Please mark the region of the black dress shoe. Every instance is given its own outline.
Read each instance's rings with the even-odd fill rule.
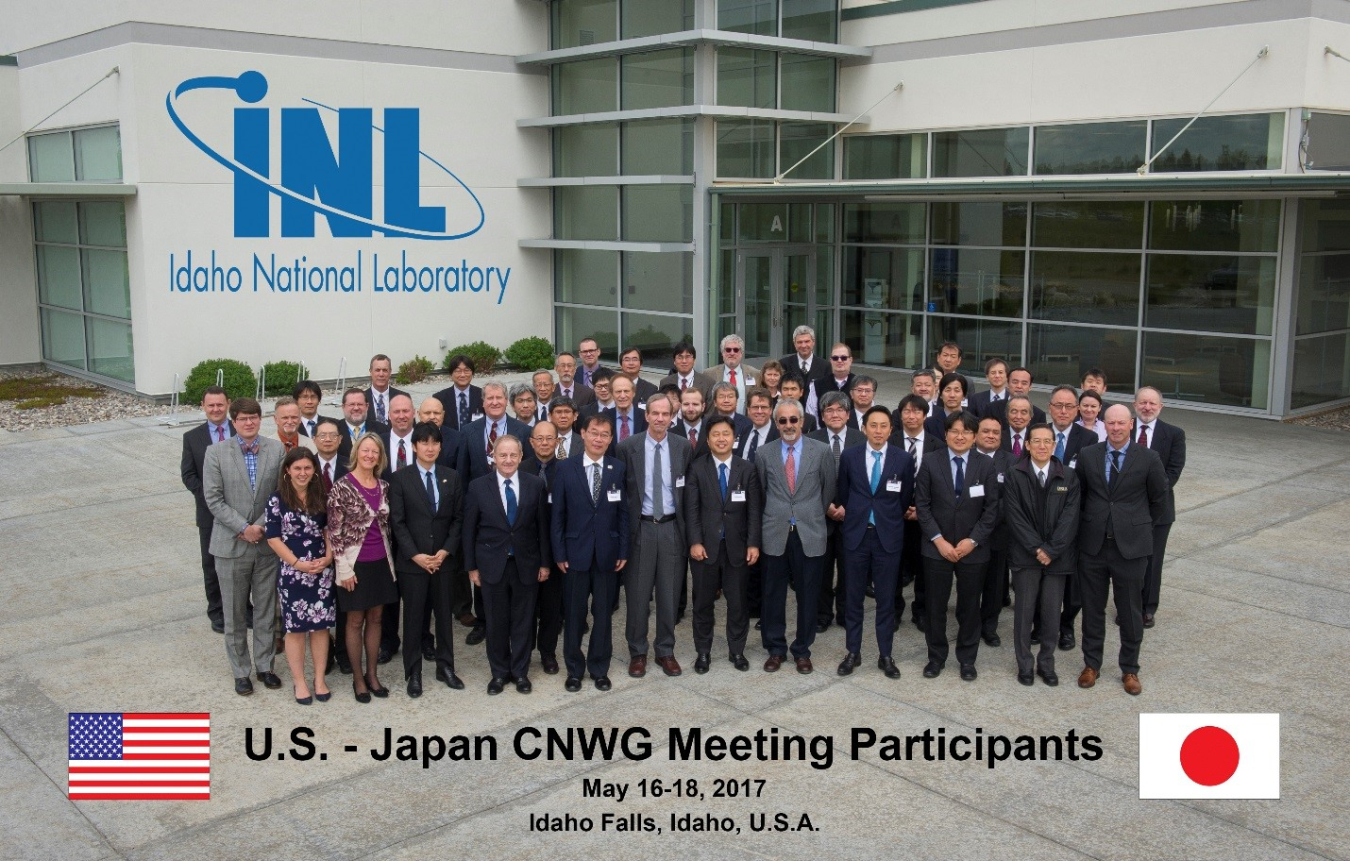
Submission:
[[[336,659],[337,667],[339,672],[346,675],[352,675],[353,673],[352,666],[350,660],[345,654],[341,654]]]
[[[420,671],[415,671],[407,678],[407,692],[409,697],[416,698],[420,697],[423,693],[422,680]]]
[[[495,677],[490,680],[487,686],[487,695],[497,695],[503,692],[505,684],[505,680],[503,678]]]
[[[912,622],[917,629],[924,632],[926,628],[926,617],[922,615],[912,617]]]
[[[1033,627],[1030,634],[1030,645],[1038,645],[1040,641],[1040,633],[1038,627]]]
[[[517,692],[521,694],[528,694],[532,692],[532,682],[525,676],[516,677],[515,684]]]
[[[823,633],[829,629],[831,623],[829,619],[822,620],[818,620],[816,627],[817,633]]]
[[[604,691],[608,691],[612,688],[612,684],[608,676],[602,676],[594,678],[594,685],[597,690]]]
[[[837,670],[837,674],[841,676],[846,676],[851,674],[861,663],[861,658],[860,653],[846,653],[845,657],[838,666]]]
[[[435,676],[438,681],[442,681],[450,688],[456,690],[462,690],[465,686],[461,679],[455,674],[454,670],[438,665]]]
[[[974,664],[962,664],[960,670],[960,676],[963,681],[974,681],[977,677],[977,672]]]
[[[422,650],[423,659],[427,661],[434,661],[436,657],[435,647],[434,644],[424,644]]]
[[[334,653],[330,650],[327,657],[325,671],[325,675],[330,674],[334,671],[336,660]]]
[[[1076,646],[1076,640],[1073,632],[1061,633],[1058,644],[1059,650],[1073,650]]]
[[[874,584],[870,583],[865,587],[865,597],[870,598],[875,598],[875,589]]]
[[[1030,672],[1022,673],[1024,672],[1018,672],[1017,679],[1019,683],[1025,686],[1032,686],[1034,683],[1034,674]]]
[[[392,650],[388,647],[384,645],[381,645],[378,652],[377,659],[377,664],[382,665],[389,663],[394,656],[396,650]]]
[[[1052,671],[1048,671],[1043,668],[1038,668],[1037,673],[1043,680],[1047,686],[1053,687],[1058,685],[1059,681],[1056,673]]]
[[[581,688],[581,679],[578,677],[568,676],[565,682],[565,689],[569,692],[578,692]]]
[[[878,660],[878,666],[888,678],[897,679],[901,677],[901,673],[897,666],[891,657],[880,657]]]
[[[1150,629],[1154,627],[1155,623],[1155,619],[1153,614],[1145,613],[1143,616],[1143,627],[1146,629]]]
[[[925,666],[923,672],[923,676],[930,679],[938,677],[942,671],[943,665],[934,660],[930,660]]]
[[[1002,605],[1005,609],[1012,605],[1012,599],[1010,595],[1005,594],[1002,600]]]
[[[214,633],[220,634],[224,634],[224,624],[223,619],[211,619],[211,626]]]
[[[992,634],[987,634],[982,637],[983,641],[990,647],[1001,647],[1001,640],[997,633]]]
[[[371,695],[369,691],[363,692],[358,692],[356,686],[357,680],[354,676],[353,681],[353,685],[354,697],[358,703],[367,704],[371,702]]]
[[[257,675],[258,680],[263,683],[266,688],[271,689],[279,689],[282,684],[280,679],[274,672],[259,672]]]
[[[754,627],[755,630],[762,630],[762,620],[756,620]]]
[[[253,694],[254,690],[251,680],[246,677],[235,679],[235,684],[234,688],[237,695],[246,696]]]
[[[541,667],[546,674],[553,675],[557,674],[560,670],[556,655],[550,654],[541,655]]]
[[[743,654],[729,655],[729,659],[735,668],[736,669],[743,672],[748,671],[750,664]]]
[[[709,671],[711,659],[709,652],[702,652],[697,655],[694,665],[695,672],[699,674],[704,674]]]
[[[484,625],[475,625],[466,637],[465,644],[471,646],[481,644],[485,639],[486,633]]]

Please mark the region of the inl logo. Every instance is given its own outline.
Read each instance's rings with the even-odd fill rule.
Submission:
[[[281,197],[281,236],[286,237],[314,237],[316,215],[322,215],[334,237],[370,237],[375,231],[387,236],[433,240],[460,239],[476,233],[486,220],[481,203],[467,185],[436,159],[420,150],[420,111],[415,108],[384,108],[382,127],[375,124],[374,111],[369,107],[333,108],[305,98],[313,107],[281,107],[280,183],[272,181],[270,107],[235,107],[233,158],[225,157],[190,130],[175,108],[183,93],[198,89],[231,89],[245,104],[257,104],[267,95],[267,79],[258,71],[247,71],[237,77],[202,77],[186,80],[166,97],[166,108],[174,124],[193,144],[234,173],[234,232],[236,237],[265,237],[271,235],[270,194]],[[422,159],[449,175],[476,207],[476,217],[468,218],[467,230],[447,232],[447,208],[421,204],[419,177]],[[373,211],[375,179],[373,138],[376,131],[383,135],[383,214],[378,220]],[[335,112],[339,120],[336,151],[324,126],[319,109]]]

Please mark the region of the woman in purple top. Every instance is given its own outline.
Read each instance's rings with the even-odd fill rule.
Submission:
[[[377,662],[382,626],[382,605],[398,601],[390,544],[388,484],[378,478],[388,465],[387,453],[379,436],[367,432],[358,439],[350,455],[348,474],[333,484],[328,503],[329,547],[335,562],[339,609],[346,613],[345,635],[348,655],[353,665],[353,686],[357,702],[368,703],[371,696],[388,697],[388,691],[377,679]],[[364,644],[364,672],[360,671]]]

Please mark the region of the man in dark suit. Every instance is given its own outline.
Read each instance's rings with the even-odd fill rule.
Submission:
[[[735,439],[733,422],[726,416],[717,416],[708,421],[709,456],[690,464],[684,490],[686,537],[693,569],[694,589],[693,629],[696,654],[695,671],[701,675],[710,669],[716,599],[719,591],[727,598],[726,634],[729,660],[739,672],[750,669],[744,651],[749,629],[749,615],[747,603],[748,567],[758,562],[762,528],[762,493],[754,465],[731,453]]]
[[[834,620],[842,625],[845,621],[845,601],[844,578],[845,554],[839,523],[834,518],[828,521],[829,542],[821,578],[817,607],[817,633],[823,633]],[[808,438],[819,440],[829,446],[838,470],[841,454],[845,449],[865,444],[866,438],[862,431],[847,426],[850,407],[848,396],[840,391],[827,391],[820,400],[820,414],[825,426],[807,434]]]
[[[863,415],[874,405],[878,384],[875,378],[865,375],[855,375],[849,388],[848,393],[852,406],[848,421],[848,426],[861,431]],[[896,425],[892,418],[893,430]]]
[[[850,370],[853,360],[851,350],[846,344],[841,342],[833,345],[829,357],[831,373],[825,378],[812,381],[808,395],[808,409],[820,422],[821,418],[821,408],[820,399],[826,394],[833,392],[848,394],[857,376]]]
[[[455,674],[451,604],[451,573],[455,567],[452,561],[461,551],[463,508],[463,490],[458,474],[438,462],[441,445],[441,427],[429,422],[420,422],[411,431],[415,465],[396,471],[389,479],[390,526],[395,550],[395,564],[403,606],[403,631],[411,640],[413,632],[423,632],[434,607],[436,631],[436,678],[452,689],[463,689],[463,684]],[[415,698],[422,695],[422,649],[410,641],[404,650],[403,659],[408,695]]]
[[[388,465],[380,479],[391,481],[395,473],[411,466],[415,459],[413,448],[413,430],[415,423],[415,414],[411,397],[404,392],[387,399],[387,413],[390,423],[386,433],[380,436],[388,456]],[[384,605],[381,641],[377,659],[380,664],[388,663],[399,651],[402,644],[400,636],[400,600]],[[411,638],[407,651],[420,661],[422,655],[420,627],[417,635]],[[397,559],[399,552],[397,536],[391,534],[391,545]],[[394,584],[401,597],[403,583],[400,579]]]
[[[988,414],[1000,419],[1005,426],[1009,423],[1006,412],[1009,401],[1013,396],[1029,397],[1034,378],[1030,370],[1024,367],[1017,367],[1008,373],[1007,397],[989,405]],[[1047,423],[1046,413],[1038,407],[1032,406],[1032,416],[1028,423]]]
[[[544,369],[534,372],[531,379],[531,385],[534,392],[536,404],[535,409],[535,421],[548,421],[550,404],[556,394],[556,387],[551,370]]]
[[[903,587],[913,583],[913,600],[911,605],[911,621],[921,631],[925,630],[926,597],[921,546],[924,542],[918,521],[916,508],[912,504],[905,518],[905,532],[901,555],[900,581],[896,591],[896,620],[902,622],[905,605]],[[941,437],[927,434],[924,425],[930,404],[920,395],[910,394],[901,400],[897,409],[892,415],[894,427],[891,442],[905,451],[913,459],[916,477],[924,458],[933,452],[945,449],[945,434]]]
[[[1009,591],[1008,551],[1010,535],[1006,519],[1001,510],[999,520],[990,541],[989,562],[986,569],[980,603],[982,638],[989,647],[1001,647],[1001,639],[998,633],[998,622]],[[974,450],[993,460],[1001,489],[1005,490],[1008,472],[1016,462],[1009,451],[1001,449],[1002,426],[994,417],[979,418]]]
[[[658,387],[653,383],[641,378],[642,357],[640,351],[634,347],[629,347],[621,352],[619,373],[627,377],[633,383],[635,392],[635,399],[637,403],[644,404],[658,391]]]
[[[937,379],[941,380],[946,375],[958,372],[964,356],[964,351],[956,341],[948,340],[941,343],[935,353],[933,366],[932,368]]]
[[[820,427],[814,415],[805,411],[805,400],[808,383],[802,379],[800,373],[794,370],[787,370],[780,380],[780,402],[785,399],[790,400],[796,400],[803,405],[804,412],[802,430],[802,435],[808,435],[814,432]]]
[[[997,410],[997,405],[991,406],[991,417],[999,420],[1003,428],[1001,447],[1012,454],[1014,460],[1021,458],[1026,450],[1026,433],[1031,424],[1044,422],[1034,420],[1034,410],[1029,399],[1024,395],[1013,395],[1008,400],[999,402],[1003,407]]]
[[[577,359],[571,352],[562,352],[555,358],[555,372],[558,376],[557,395],[570,399],[579,413],[597,401],[594,391],[588,386],[574,379],[577,368]]]
[[[988,415],[991,405],[1006,399],[1009,394],[1007,390],[1008,366],[1007,362],[1000,358],[991,358],[985,364],[986,381],[991,388],[972,394],[969,398],[968,409],[981,418]]]
[[[180,472],[183,485],[194,495],[196,524],[198,528],[202,569],[207,606],[207,616],[215,633],[224,633],[224,619],[220,586],[214,558],[210,551],[211,533],[215,522],[203,496],[202,470],[207,448],[234,436],[234,429],[227,416],[229,401],[224,389],[217,386],[209,386],[203,395],[202,406],[207,418],[206,423],[186,432],[183,438]]]
[[[612,686],[608,674],[612,653],[612,619],[619,574],[628,561],[630,536],[629,511],[625,498],[626,472],[622,461],[605,455],[614,433],[608,416],[592,415],[582,421],[583,456],[566,460],[556,468],[551,517],[553,559],[564,572],[564,657],[568,673],[566,691],[579,692],[583,675],[588,669],[597,689],[607,692]],[[588,598],[593,621],[588,650],[583,656],[581,646],[582,627],[585,623]]]
[[[550,422],[554,425],[557,436],[557,440],[554,455],[559,460],[579,456],[584,449],[579,430],[575,429],[575,423],[579,417],[578,412],[571,399],[559,395],[550,403]]]
[[[977,676],[975,665],[981,633],[980,599],[989,558],[989,546],[999,515],[1000,488],[994,461],[972,450],[979,421],[969,412],[959,412],[948,417],[946,431],[947,450],[923,459],[916,485],[916,510],[923,538],[922,547],[926,596],[926,631],[929,659],[924,669],[925,679],[939,676],[948,656],[947,607],[955,577],[957,592],[956,614],[958,622],[956,653],[963,681],[973,681]]]
[[[615,438],[609,453],[615,456],[619,444],[646,431],[648,426],[646,411],[646,405],[635,402],[635,389],[631,381],[625,376],[616,373],[610,380],[615,406],[602,411],[612,419],[616,429]]]
[[[576,381],[581,384],[594,388],[595,383],[594,377],[603,367],[599,362],[601,350],[595,338],[582,338],[578,344],[578,355],[580,359],[580,364],[577,370]]]
[[[445,415],[444,424],[454,429],[459,429],[483,414],[483,393],[481,388],[472,384],[474,369],[472,360],[467,355],[459,354],[450,358],[447,366],[454,384],[437,392],[433,395],[442,403]]]
[[[715,416],[726,416],[731,418],[738,439],[749,431],[752,426],[751,421],[739,411],[739,394],[736,388],[729,383],[716,382],[712,390],[712,403],[711,408],[707,413],[708,418]]]
[[[1136,445],[1146,447],[1158,454],[1168,479],[1168,489],[1162,514],[1154,523],[1153,549],[1142,590],[1142,616],[1144,629],[1153,627],[1160,596],[1161,574],[1170,530],[1175,520],[1175,498],[1174,489],[1184,469],[1186,460],[1186,433],[1179,427],[1162,421],[1158,418],[1163,406],[1161,393],[1155,388],[1147,386],[1138,390],[1134,399],[1135,419],[1132,437]]]
[[[949,415],[963,411],[969,382],[964,376],[958,373],[950,373],[940,379],[938,389],[938,401],[933,407],[925,424],[926,432],[934,436],[945,436],[946,419]]]
[[[320,414],[319,409],[322,399],[322,389],[317,383],[311,380],[302,380],[292,388],[291,395],[296,401],[301,413],[300,434],[312,438],[319,421],[329,417]]]
[[[743,433],[737,433],[733,450],[735,455],[752,463],[757,452],[760,447],[778,438],[777,426],[772,419],[772,397],[768,390],[762,387],[751,387],[747,393],[746,417],[750,420],[750,428]]]
[[[809,325],[798,325],[793,332],[793,344],[795,352],[784,356],[779,360],[783,367],[785,376],[791,370],[797,371],[803,379],[803,392],[813,381],[826,379],[831,373],[828,360],[815,354],[816,338],[814,330]]]
[[[339,456],[345,461],[349,458],[354,440],[359,439],[363,433],[372,433],[378,435],[387,442],[389,430],[387,425],[371,420],[368,416],[368,409],[363,389],[349,387],[343,392],[342,407],[344,417],[341,427],[343,432],[339,448]]]
[[[675,345],[673,359],[674,371],[662,380],[662,385],[671,384],[677,385],[682,392],[690,388],[696,388],[703,394],[705,404],[711,403],[711,391],[715,381],[712,377],[694,370],[696,352],[693,344],[683,343]]]
[[[390,424],[388,409],[391,400],[398,395],[407,393],[391,386],[392,364],[390,358],[384,354],[376,354],[371,360],[369,367],[371,385],[364,390],[368,411],[379,423]]]
[[[1141,693],[1138,659],[1143,635],[1142,589],[1153,547],[1153,526],[1165,513],[1168,486],[1166,472],[1157,453],[1131,442],[1131,411],[1119,403],[1108,408],[1104,415],[1108,441],[1087,447],[1080,453],[1077,473],[1084,502],[1077,543],[1080,553],[1079,580],[1083,611],[1083,650],[1085,666],[1077,682],[1081,688],[1092,688],[1100,674],[1105,636],[1105,610],[1108,586],[1114,594],[1121,640],[1119,658],[1124,690],[1133,696]]]
[[[703,435],[704,395],[699,389],[692,387],[680,393],[680,415],[672,425],[670,432],[689,441],[692,447],[692,457],[696,458],[706,454],[708,447]]]
[[[889,410],[875,405],[864,417],[865,445],[845,449],[840,457],[834,504],[828,513],[839,525],[840,540],[846,555],[843,578],[846,655],[838,668],[838,675],[847,675],[860,665],[865,590],[870,581],[874,586],[876,601],[876,634],[878,649],[878,665],[888,678],[898,679],[901,675],[892,658],[898,573],[904,534],[905,515],[912,503],[915,482],[913,460],[904,450],[888,443],[892,430]]]
[[[549,578],[539,584],[536,600],[536,623],[532,631],[531,650],[538,649],[542,668],[547,675],[558,674],[557,646],[563,627],[562,599],[563,595],[564,573],[555,565]],[[546,515],[551,526],[552,507],[551,490],[556,480],[555,472],[560,460],[557,456],[557,429],[550,421],[538,421],[531,430],[530,444],[535,457],[522,460],[520,472],[539,477],[544,483]]]
[[[1051,428],[1055,438],[1056,445],[1053,455],[1063,464],[1071,469],[1076,467],[1077,456],[1084,447],[1098,443],[1096,433],[1078,424],[1078,392],[1071,386],[1061,385],[1052,390],[1049,402],[1049,413]]]
[[[492,472],[471,482],[465,503],[464,524],[465,565],[472,583],[482,592],[487,626],[487,651],[492,677],[486,690],[489,695],[500,694],[507,682],[514,682],[518,693],[529,694],[533,688],[528,676],[538,585],[551,577],[551,558],[545,485],[540,478],[518,471],[524,453],[521,441],[509,433],[495,440]]]
[[[417,422],[430,422],[440,430],[441,449],[437,459],[437,463],[454,470],[458,463],[460,444],[460,439],[458,431],[446,424],[444,407],[440,400],[434,396],[429,396],[423,400],[418,409]]]

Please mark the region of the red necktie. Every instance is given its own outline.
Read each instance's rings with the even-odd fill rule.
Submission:
[[[737,386],[736,370],[734,368],[730,370],[730,374],[729,381],[732,386]]]
[[[325,463],[324,466],[323,476],[325,489],[331,491],[332,487],[331,463]]]
[[[690,442],[691,447],[696,446],[697,442],[697,435],[698,431],[696,429],[690,428],[688,433],[688,437]]]
[[[1019,435],[1014,435],[1013,440],[1013,447],[1012,445],[1013,452],[1016,457],[1020,457],[1022,453],[1022,447]]]
[[[794,447],[790,446],[788,450],[788,454],[785,463],[786,479],[789,493],[795,493],[796,481],[796,467],[794,453]]]
[[[619,436],[619,440],[622,441],[627,439],[629,435],[629,418],[626,414],[621,416],[620,415],[621,425]]]
[[[1147,425],[1142,425],[1138,439],[1138,444],[1141,446],[1148,447],[1148,429]]]
[[[488,441],[487,453],[490,457],[497,441],[497,426],[495,420],[491,425]]]
[[[217,441],[222,443],[225,439],[225,430],[223,425],[217,427]]]
[[[406,444],[404,440],[400,438],[399,442],[397,462],[397,469],[401,469],[407,465],[407,459]]]

